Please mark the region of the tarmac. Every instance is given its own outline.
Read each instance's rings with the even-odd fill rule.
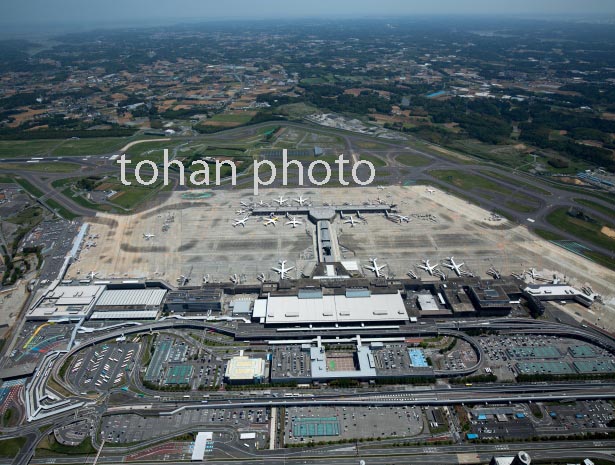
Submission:
[[[383,271],[387,276],[401,278],[411,271],[424,280],[438,280],[417,267],[423,259],[429,259],[432,265],[445,261],[447,257],[454,256],[457,263],[465,262],[464,270],[485,278],[487,269],[494,267],[504,276],[534,268],[546,279],[555,275],[579,288],[588,284],[604,298],[605,306],[597,305],[581,314],[591,321],[592,316],[603,325],[613,328],[615,308],[615,295],[611,285],[615,280],[615,273],[540,238],[521,226],[504,219],[494,219],[490,212],[437,189],[432,193],[424,186],[391,187],[381,188],[373,186],[358,189],[268,189],[255,197],[244,191],[214,191],[211,198],[184,200],[181,192],[173,192],[146,211],[129,216],[103,214],[84,220],[91,224],[90,234],[98,234],[97,246],[82,250],[78,261],[69,268],[68,278],[81,278],[92,270],[98,272],[97,279],[114,278],[162,278],[175,286],[180,275],[188,277],[190,285],[200,285],[207,275],[210,282],[229,282],[231,275],[237,274],[242,283],[255,283],[262,272],[267,279],[278,279],[272,269],[281,260],[288,260],[287,266],[295,266],[288,276],[295,278],[310,272],[316,262],[314,246],[315,226],[304,216],[297,217],[303,223],[293,229],[282,216],[275,226],[263,226],[263,217],[250,217],[245,227],[232,225],[234,219],[246,216],[241,202],[263,201],[275,206],[274,199],[282,195],[289,199],[304,197],[315,205],[361,205],[366,202],[394,204],[399,213],[410,218],[409,222],[395,223],[381,214],[365,214],[354,227],[338,216],[334,220],[343,260],[356,262],[359,269],[367,276],[374,275],[365,268],[371,258],[378,258],[378,265],[388,265]],[[452,277],[454,272],[440,265],[441,270]],[[351,209],[343,214],[358,217]],[[143,234],[155,234],[149,241]]]

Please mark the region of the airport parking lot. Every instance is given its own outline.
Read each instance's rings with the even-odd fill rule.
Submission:
[[[614,356],[606,350],[588,343],[577,340],[548,335],[521,335],[519,336],[483,336],[477,339],[485,353],[489,366],[499,379],[512,380],[517,373],[533,374],[554,373],[586,374],[615,371]]]
[[[187,409],[171,415],[152,415],[144,416],[132,414],[104,416],[102,423],[101,431],[104,431],[107,441],[115,443],[129,443],[151,439],[165,435],[172,431],[177,431],[187,428],[199,428],[205,431],[215,428],[228,428],[245,431],[266,431],[269,420],[269,411],[263,408],[225,409],[217,409],[198,408],[194,409]]]
[[[420,408],[407,406],[399,407],[314,407],[290,407],[286,409],[284,423],[285,441],[291,444],[312,441],[316,442],[325,441],[338,441],[344,439],[354,439],[380,437],[411,437],[416,436],[428,430],[426,426],[424,416]]]
[[[127,343],[113,344],[109,343],[92,347],[78,354],[74,359],[67,372],[67,379],[80,390],[87,391],[103,391],[120,387],[126,384],[130,373],[135,365],[135,359],[140,350],[137,343]]]

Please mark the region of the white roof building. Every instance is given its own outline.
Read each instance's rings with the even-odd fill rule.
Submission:
[[[198,433],[195,439],[195,442],[191,458],[192,461],[203,461],[207,447],[207,445],[213,441],[213,432],[198,432]]]
[[[345,295],[326,295],[319,298],[301,299],[296,296],[271,296],[267,299],[266,324],[283,324],[356,323],[408,321],[408,316],[401,295],[397,294],[373,294],[362,297],[349,297]]]
[[[106,290],[96,304],[97,308],[104,307],[128,307],[133,308],[138,307],[155,308],[160,307],[167,291],[165,289],[153,288],[147,288],[143,289],[132,289]]]
[[[57,320],[61,319],[78,320],[87,317],[90,313],[93,307],[103,293],[105,286],[98,285],[78,286],[70,286],[60,285],[50,290],[28,311],[26,318],[29,320]]]
[[[232,383],[244,383],[261,382],[265,377],[265,360],[258,358],[251,358],[242,355],[240,356],[234,357],[228,362],[225,373],[225,381]]]

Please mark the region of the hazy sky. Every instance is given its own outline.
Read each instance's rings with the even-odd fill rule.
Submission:
[[[557,16],[573,14],[593,15],[600,14],[615,15],[615,0],[331,0],[310,0],[306,1],[286,0],[0,0],[1,23],[66,22],[82,21],[91,22],[134,22],[139,20],[152,21],[187,19],[268,18],[314,16],[366,16],[376,14],[380,16],[424,14],[488,14],[553,15]]]

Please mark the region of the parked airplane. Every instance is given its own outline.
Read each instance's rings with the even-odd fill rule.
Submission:
[[[298,199],[292,199],[296,202],[299,203],[300,206],[302,206],[308,202],[308,199],[305,199],[300,195]]]
[[[409,223],[410,221],[410,217],[401,215],[399,214],[390,213],[386,210],[385,213],[386,218],[394,222],[399,223],[405,222]]]
[[[486,273],[491,276],[496,280],[501,279],[501,273],[493,266],[490,267],[490,268]]]
[[[94,279],[98,274],[98,272],[94,271],[91,271],[89,274],[88,272],[87,279]]]
[[[379,190],[384,190],[386,187],[382,185],[378,185],[377,188]]]
[[[235,213],[239,215],[247,213],[246,212],[246,210],[242,209],[238,210]]]
[[[240,284],[240,280],[237,274],[234,274],[229,277],[230,281],[234,284]]]
[[[180,275],[180,276],[177,280],[180,286],[181,287],[185,286],[189,281],[189,277],[188,277],[184,275]]]
[[[279,218],[275,216],[273,216],[264,220],[263,225],[266,226],[271,225],[275,226],[277,222],[278,220],[279,222]]]
[[[434,194],[436,192],[435,189],[427,188],[427,193],[430,194]]]
[[[153,234],[145,233],[147,234],[143,234],[143,236],[146,240],[150,240],[152,238],[156,236]]]
[[[284,197],[283,195],[278,198],[273,200],[278,203],[281,206],[289,201],[285,198]]]
[[[411,270],[406,274],[412,279],[418,279],[418,276]]]
[[[252,204],[252,203],[247,202],[243,201],[240,202],[240,203],[243,207],[250,208]]]
[[[260,273],[257,277],[258,280],[262,282],[264,282],[266,280],[265,275],[264,273]]]
[[[375,273],[377,278],[378,277],[384,277],[384,276],[381,272],[381,270],[388,266],[386,264],[384,265],[378,266],[377,262],[377,258],[370,258],[370,260],[372,264],[371,266],[367,265],[363,267]]]
[[[447,257],[448,263],[443,263],[443,267],[444,266],[454,271],[457,275],[458,276],[462,276],[463,272],[460,267],[465,266],[463,262],[459,264],[456,263],[453,256],[449,257]]]
[[[429,275],[434,276],[434,271],[436,271],[438,266],[438,264],[434,265],[430,265],[429,260],[422,260],[423,264],[424,265],[417,265],[417,267],[422,269],[426,271]]]
[[[258,204],[261,207],[269,207],[269,204],[265,202],[262,200],[260,200]]]
[[[350,216],[346,217],[348,218],[344,221],[344,224],[350,224],[352,228],[355,224],[359,224],[358,223],[351,214]]]
[[[398,214],[391,214],[389,215],[393,217],[398,219],[400,223],[403,222],[409,223],[411,221],[409,216],[406,216]]]
[[[209,283],[210,279],[210,275],[209,274],[205,274],[207,275],[203,276],[203,283],[205,284]]]
[[[287,215],[287,218],[290,220],[286,222],[285,225],[292,225],[293,229],[296,228],[297,225],[301,225],[303,224],[302,221],[295,219],[297,218],[293,216],[292,218]]]
[[[247,216],[245,218],[239,219],[234,220],[233,224],[231,225],[234,227],[241,225],[243,227],[247,226],[246,225],[247,220],[251,217]]]
[[[531,268],[530,270],[525,273],[526,274],[530,276],[532,280],[534,280],[542,277],[541,274],[537,273],[536,269],[535,268]]]
[[[286,266],[285,266],[287,262],[286,260],[279,260],[280,268],[277,268],[273,267],[272,270],[277,272],[280,276],[280,279],[286,279],[287,275],[287,273],[291,270],[295,268],[296,267],[290,267],[286,268]]]

